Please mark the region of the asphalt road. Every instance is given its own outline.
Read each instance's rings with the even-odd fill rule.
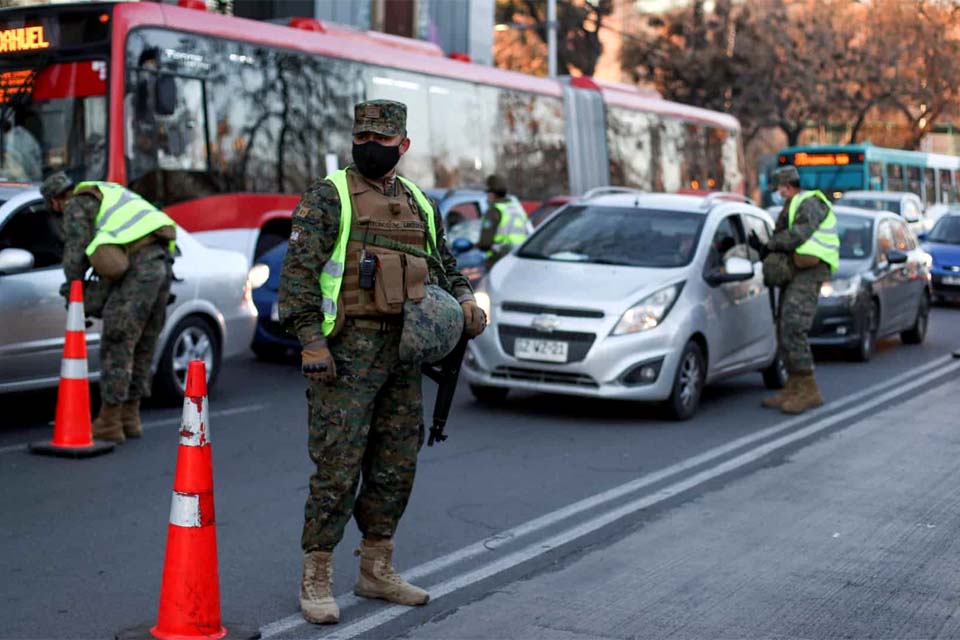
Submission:
[[[669,528],[672,508],[723,486],[733,478],[750,475],[794,449],[926,390],[959,380],[946,355],[960,346],[960,308],[934,308],[928,340],[921,346],[902,346],[897,339],[883,341],[872,363],[855,364],[832,352],[818,352],[818,377],[828,405],[797,420],[758,407],[765,391],[759,374],[734,379],[708,389],[697,417],[685,423],[669,422],[656,407],[520,393],[496,408],[476,404],[464,388],[457,397],[446,443],[422,451],[415,493],[398,535],[396,565],[446,594],[424,609],[401,615],[384,615],[382,605],[343,598],[344,620],[337,633],[350,638],[349,625],[378,614],[381,626],[353,626],[355,633],[381,637],[399,634],[517,578],[545,568],[583,550],[610,545],[640,523],[655,520]],[[178,408],[154,408],[145,411],[146,436],[98,459],[75,461],[36,457],[23,452],[24,442],[49,438],[56,394],[35,393],[4,397],[0,428],[0,587],[0,638],[106,638],[122,628],[155,620],[177,446]],[[299,537],[310,466],[306,451],[304,383],[295,366],[260,363],[251,358],[228,363],[210,399],[223,617],[255,623],[271,637],[311,637],[330,632],[298,624],[297,592],[301,562]],[[352,524],[335,557],[335,593],[349,593],[355,578],[357,533]],[[734,465],[751,446],[769,444],[770,452]],[[782,450],[772,447],[784,435],[793,438]],[[713,462],[727,465],[714,474]]]

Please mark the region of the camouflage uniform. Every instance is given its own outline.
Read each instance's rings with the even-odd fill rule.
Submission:
[[[815,266],[805,269],[793,268],[790,282],[781,289],[778,329],[779,347],[789,373],[811,373],[814,369],[814,362],[807,336],[815,317],[821,284],[830,278],[830,267],[822,261]],[[773,236],[767,244],[768,250],[791,255],[800,246],[810,239],[830,212],[820,198],[808,198],[799,207],[793,225],[788,227],[789,202],[785,204],[778,218]]]
[[[325,341],[335,361],[337,376],[334,384],[311,383],[307,394],[309,402],[309,454],[317,468],[311,479],[301,543],[305,552],[331,552],[339,541],[352,513],[365,539],[392,539],[412,489],[417,454],[424,437],[420,364],[401,362],[398,349],[403,323],[385,320],[379,328],[358,327],[355,320],[347,316],[341,332]],[[340,222],[340,201],[335,187],[328,180],[319,180],[304,194],[293,215],[289,248],[284,262],[279,293],[279,308],[282,321],[306,345],[325,342],[319,278],[334,249]],[[439,264],[430,263],[430,281],[443,284],[460,303],[474,298],[468,280],[457,271],[455,258],[447,251],[439,208],[433,202]],[[376,122],[363,122],[359,106],[355,128],[387,126],[381,133],[404,130],[404,125],[390,103],[378,101],[383,113]],[[380,193],[397,196],[402,185],[392,177],[368,182]],[[418,210],[411,194],[406,194],[413,210]]]
[[[103,311],[103,325],[100,350],[101,364],[100,392],[103,404],[118,405],[150,396],[151,387],[150,369],[155,347],[165,321],[166,306],[172,278],[170,254],[160,243],[143,249],[130,256],[130,268],[119,281],[110,285]],[[69,199],[64,210],[64,246],[63,267],[67,282],[83,280],[89,264],[85,251],[94,236],[94,222],[101,204],[92,194],[78,194]]]

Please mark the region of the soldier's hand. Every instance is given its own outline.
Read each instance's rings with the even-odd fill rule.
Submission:
[[[483,332],[486,326],[486,317],[484,311],[473,301],[464,301],[461,305],[464,315],[465,326],[464,327],[466,335],[471,338],[478,336]]]
[[[302,349],[302,373],[309,380],[313,382],[321,382],[325,384],[332,384],[336,379],[336,368],[334,360],[325,341],[308,344]]]

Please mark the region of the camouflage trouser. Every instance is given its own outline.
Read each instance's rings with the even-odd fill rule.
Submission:
[[[808,339],[808,333],[813,323],[817,307],[822,279],[812,273],[799,275],[781,289],[778,335],[780,352],[790,373],[812,373],[814,369],[814,362]]]
[[[101,363],[101,375],[100,386],[102,403],[116,405],[132,400],[149,397],[151,389],[150,369],[157,341],[165,321],[166,308],[171,282],[171,269],[167,250],[159,246],[144,249],[131,257],[129,269],[120,281],[112,285],[103,310],[103,326],[100,351]]]
[[[310,481],[310,492],[306,502],[302,544],[304,551],[331,551],[340,540],[352,513],[364,537],[391,538],[406,507],[414,481],[417,455],[423,439],[421,374],[419,365],[399,362],[400,327],[382,331],[357,328],[348,321],[341,334],[330,340],[329,345],[337,367],[337,380],[332,386],[312,382],[309,391],[309,453],[317,468]]]

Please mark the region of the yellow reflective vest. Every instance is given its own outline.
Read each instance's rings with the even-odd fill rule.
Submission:
[[[493,244],[519,245],[528,237],[528,218],[521,206],[512,201],[504,202],[500,201],[492,205],[500,214],[500,221],[493,240]]]
[[[327,176],[326,180],[330,181],[336,189],[340,203],[340,219],[337,240],[332,253],[325,265],[319,279],[322,297],[321,307],[323,314],[322,329],[324,336],[329,336],[335,327],[337,314],[337,307],[345,269],[347,250],[350,237],[352,220],[352,203],[348,186],[346,169],[342,169]],[[425,251],[431,255],[431,246],[436,246],[437,235],[433,208],[424,193],[412,182],[401,176],[397,176],[398,180],[413,194],[414,198],[427,217],[426,222],[428,233],[433,242],[427,244]]]
[[[812,197],[818,197],[824,202],[828,210],[828,214],[815,232],[812,237],[794,251],[799,254],[814,256],[830,266],[831,272],[837,272],[839,265],[839,251],[840,243],[837,228],[837,220],[829,200],[822,192],[817,190],[804,192],[793,197],[790,203],[788,211],[788,226],[792,227],[796,214],[803,202]]]
[[[94,237],[85,250],[86,255],[91,256],[101,245],[128,245],[165,226],[175,226],[175,222],[164,213],[135,193],[115,183],[89,181],[79,183],[75,188],[75,193],[84,189],[95,188],[101,193],[100,208],[94,221]],[[169,248],[171,255],[175,250],[175,241],[170,241]]]

